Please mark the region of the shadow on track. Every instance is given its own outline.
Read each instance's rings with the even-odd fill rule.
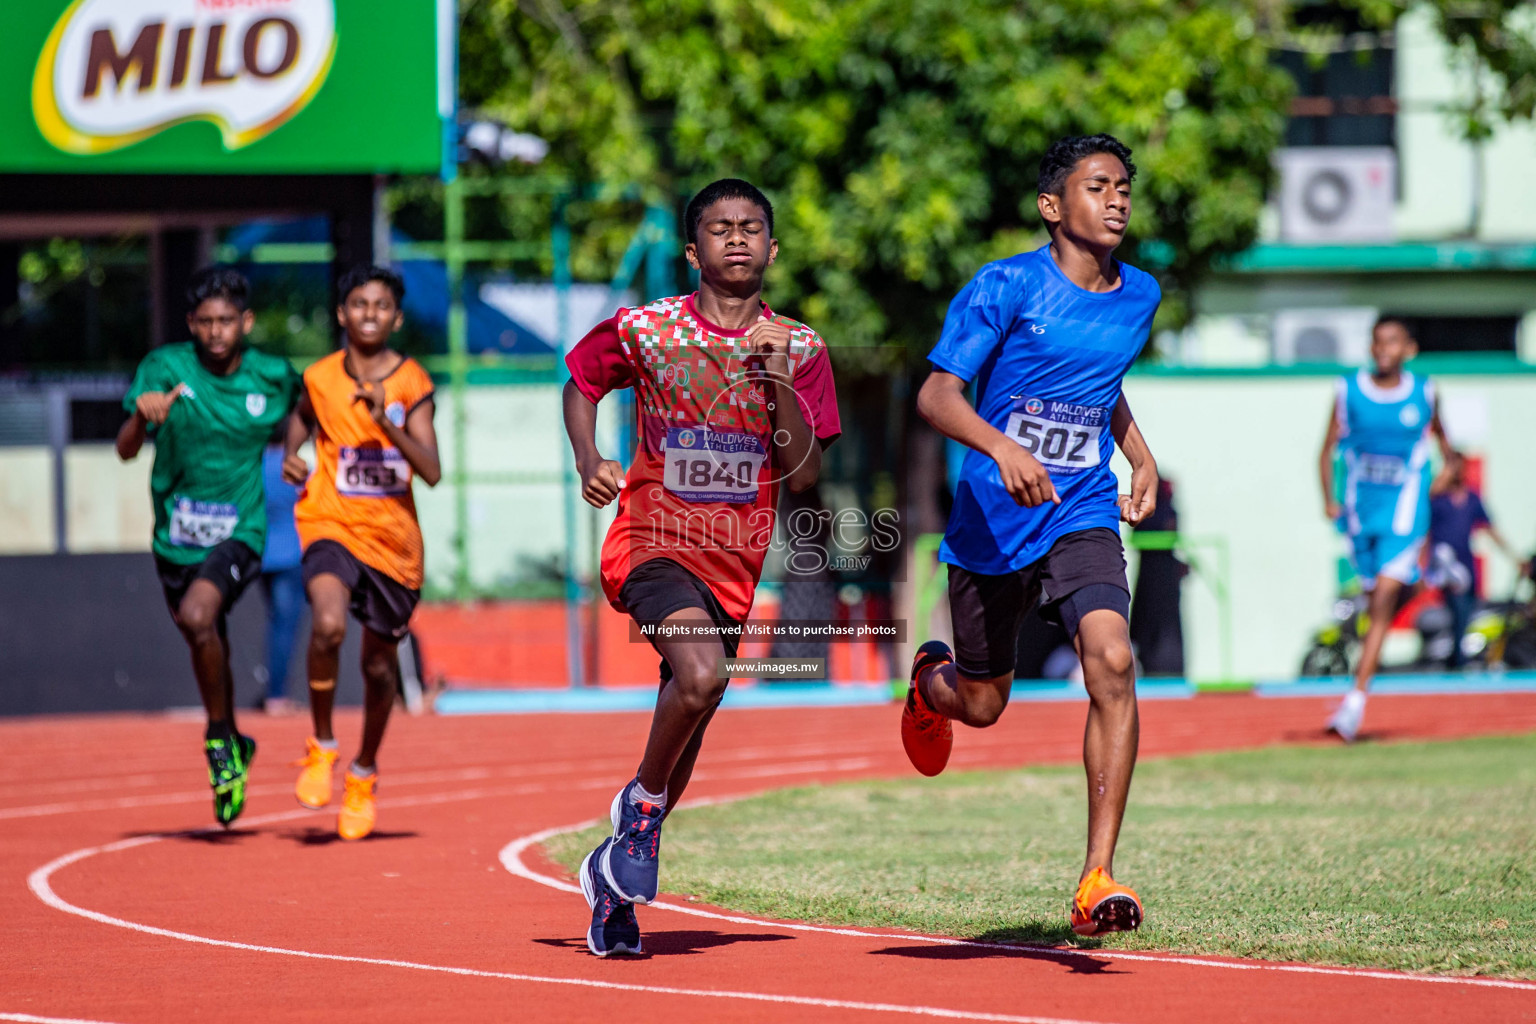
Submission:
[[[200,828],[175,832],[153,831],[135,831],[123,833],[121,838],[126,839],[147,837],[166,840],[201,843],[207,845],[229,845],[242,840],[259,836],[260,832],[253,829],[227,828]]]
[[[278,833],[278,837],[306,846],[321,846],[346,841],[334,830],[311,826],[303,829],[291,829]],[[419,834],[413,831],[393,831],[375,830],[363,839],[354,841],[363,843],[381,840],[416,838]]]
[[[1280,734],[1281,743],[1307,746],[1342,747],[1347,745],[1337,734],[1327,729],[1308,728],[1287,730]],[[1423,733],[1415,730],[1389,727],[1362,731],[1355,736],[1354,744],[1422,739],[1426,738]]]
[[[745,942],[754,943],[790,940],[794,936],[773,934],[747,933],[724,933],[694,930],[644,933],[642,941],[644,953],[637,957],[616,957],[612,959],[646,959],[653,955],[671,956],[696,954],[713,948]],[[547,946],[587,951],[585,938],[541,938],[532,940]]]
[[[1070,973],[1094,975],[1124,973],[1111,969],[1112,959],[1099,959],[1088,954],[1103,947],[1098,940],[1078,938],[1065,923],[1031,921],[1005,928],[995,929],[971,938],[971,942],[993,944],[988,946],[922,944],[894,946],[872,951],[872,955],[897,956],[919,959],[956,961],[995,958],[1027,959],[1051,963],[1066,968]]]

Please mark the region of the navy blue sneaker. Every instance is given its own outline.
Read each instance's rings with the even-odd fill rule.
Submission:
[[[579,875],[583,894],[592,910],[592,917],[587,934],[587,946],[595,956],[604,957],[614,954],[641,954],[641,938],[633,904],[619,899],[605,880],[597,865],[599,860],[613,841],[605,837],[595,850],[587,855],[580,868]]]
[[[647,802],[636,803],[631,797],[631,791],[639,784],[637,779],[623,788],[614,799],[611,808],[611,820],[614,827],[613,841],[601,857],[602,874],[620,899],[639,904],[654,902],[658,891],[660,828],[666,812],[664,807]]]

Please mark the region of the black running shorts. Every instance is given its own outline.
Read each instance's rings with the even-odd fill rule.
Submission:
[[[677,612],[688,607],[704,610],[721,632],[720,639],[727,658],[734,658],[739,646],[741,623],[729,616],[708,585],[679,563],[668,558],[655,558],[647,561],[631,571],[620,588],[619,599],[633,619],[642,626],[658,624]],[[664,657],[660,663],[660,680],[663,685],[673,677],[672,669]]]
[[[239,540],[227,540],[210,549],[202,561],[190,564],[179,564],[155,555],[156,568],[167,604],[173,616],[178,615],[181,602],[195,580],[206,579],[217,587],[223,598],[219,614],[221,632],[224,618],[247,586],[260,575],[261,558],[248,546]]]
[[[1109,609],[1128,619],[1129,595],[1123,547],[1117,530],[1101,527],[1066,534],[1057,540],[1044,557],[1020,570],[997,576],[974,573],[952,564],[948,568],[948,585],[957,671],[972,679],[989,679],[1013,672],[1022,620],[1038,600],[1043,620],[1062,626],[1074,639],[1081,620],[1090,610]]]
[[[362,562],[338,541],[323,539],[312,543],[303,553],[302,570],[306,587],[315,576],[327,574],[338,577],[351,591],[350,612],[364,627],[378,634],[399,641],[408,630],[411,617],[420,598],[420,591],[412,589],[385,573]]]

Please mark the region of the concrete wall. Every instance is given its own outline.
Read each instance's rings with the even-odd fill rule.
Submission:
[[[475,482],[468,490],[469,543],[467,551],[471,583],[479,590],[496,589],[535,575],[539,565],[550,565],[565,556],[564,506],[558,478],[569,450],[561,417],[559,385],[493,385],[470,388],[466,398],[468,463],[471,473],[528,477],[529,482]],[[416,485],[416,498],[427,546],[428,588],[445,591],[452,588],[458,563],[453,541],[456,533],[457,495],[446,479],[435,490]],[[612,508],[599,512],[578,499],[576,510],[578,569],[587,574],[595,563],[594,553],[613,515]],[[609,398],[599,406],[598,441],[602,453],[627,465],[630,453],[618,453],[617,401]],[[439,390],[436,424],[446,469],[453,466],[454,398],[445,390]]]
[[[0,555],[46,554],[54,551],[56,544],[54,496],[54,468],[52,450],[46,447],[0,448]]]
[[[1447,106],[1464,103],[1473,95],[1474,81],[1469,63],[1457,59],[1435,29],[1432,12],[1425,6],[1410,11],[1398,21],[1394,90],[1400,106],[1397,122],[1399,162],[1402,185],[1397,212],[1397,227],[1400,238],[1440,238],[1461,235],[1474,225],[1476,239],[1492,242],[1527,241],[1536,236],[1536,196],[1527,189],[1510,189],[1504,186],[1512,174],[1522,176],[1536,160],[1536,126],[1529,124],[1501,125],[1483,147],[1481,173],[1471,145],[1464,141],[1454,117],[1444,111]],[[1482,189],[1481,213],[1473,224],[1474,191]]]
[[[1347,552],[1346,542],[1323,517],[1315,460],[1332,400],[1332,378],[1323,376],[1131,376],[1125,392],[1164,474],[1174,480],[1182,531],[1192,537],[1223,537],[1230,549],[1235,672],[1239,679],[1295,675],[1310,631],[1326,620],[1335,590],[1337,557]],[[1455,444],[1485,459],[1484,499],[1495,522],[1511,543],[1524,550],[1536,549],[1536,474],[1532,474],[1528,442],[1536,435],[1536,375],[1446,377],[1439,382],[1446,427]],[[1218,618],[1209,587],[1193,575],[1185,582],[1184,599],[1188,671],[1194,678],[1216,678],[1220,675]],[[1486,559],[1488,594],[1506,594],[1514,582],[1514,568],[1496,552]],[[1117,453],[1114,466],[1127,486],[1129,468]]]
[[[1435,29],[1433,13],[1424,5],[1405,14],[1397,23],[1394,95],[1400,107],[1396,118],[1399,188],[1394,216],[1395,237],[1404,242],[1447,241],[1496,245],[1536,241],[1536,191],[1508,186],[1509,181],[1524,181],[1536,163],[1536,123],[1497,124],[1479,151],[1464,139],[1461,124],[1450,108],[1465,104],[1475,89],[1472,68],[1448,47]],[[1286,310],[1352,309],[1422,316],[1515,316],[1523,319],[1515,342],[1521,359],[1536,362],[1536,275],[1531,272],[1444,270],[1385,273],[1367,268],[1358,271],[1271,274],[1218,272],[1196,292],[1194,323],[1158,338],[1158,349],[1169,362],[1192,366],[1256,366],[1270,363],[1274,313]],[[1279,240],[1279,207],[1272,200],[1261,219],[1261,239],[1272,242]],[[1525,12],[1528,25],[1536,20],[1536,7]]]
[[[1286,676],[1295,672],[1309,634],[1329,613],[1343,540],[1322,517],[1314,461],[1332,399],[1332,378],[1325,376],[1132,374],[1126,392],[1164,472],[1175,480],[1183,531],[1194,538],[1222,538],[1230,550],[1236,676]],[[1439,380],[1447,426],[1455,443],[1485,458],[1485,501],[1507,537],[1521,548],[1536,548],[1536,475],[1530,472],[1529,440],[1536,435],[1536,374],[1446,377]],[[532,563],[560,558],[565,550],[563,507],[558,483],[478,483],[468,490],[471,581],[481,590],[529,577]],[[71,552],[144,552],[149,544],[148,455],[122,466],[106,446],[80,446],[67,453],[66,519]],[[566,448],[554,385],[474,387],[467,398],[470,465],[475,472],[558,474]],[[52,538],[51,463],[32,449],[0,450],[0,555],[50,550]],[[429,586],[448,590],[456,568],[454,488],[446,482],[435,489],[416,487],[426,540]],[[1216,605],[1206,583],[1194,576],[1184,586],[1191,675],[1213,679],[1221,674]],[[585,574],[612,513],[596,513],[581,502],[578,506],[578,563]],[[446,463],[452,466],[453,402],[447,393],[440,396],[439,431]],[[617,456],[615,401],[601,406],[600,439],[605,454]],[[1490,594],[1509,590],[1514,570],[1496,554],[1487,560]],[[1117,454],[1115,467],[1127,481],[1130,473]]]
[[[468,464],[472,475],[499,475],[498,479],[473,483],[468,492],[469,546],[470,581],[480,590],[502,587],[536,573],[535,565],[564,557],[564,512],[558,479],[568,447],[561,420],[559,386],[553,384],[476,386],[468,390],[466,399]],[[65,451],[65,554],[148,552],[154,520],[148,494],[154,447],[148,446],[134,461],[122,464],[109,443],[74,444]],[[0,447],[0,556],[50,554],[56,551],[53,458],[47,447]],[[454,396],[446,388],[438,392],[436,422],[446,479],[435,489],[416,484],[416,497],[426,540],[428,588],[442,590],[452,588],[458,563],[455,490],[446,478],[455,465]],[[577,507],[578,567],[590,571],[594,536],[599,542],[613,511],[597,512],[581,501]],[[605,454],[627,463],[627,454],[618,453],[617,402],[609,400],[600,407],[598,442]]]
[[[0,715],[149,710],[200,706],[187,648],[171,621],[151,556],[146,553],[0,557]],[[265,691],[254,671],[265,660],[266,613],[259,585],[252,585],[230,615],[231,663],[238,709],[250,708]],[[341,658],[337,700],[348,705],[361,703],[363,688],[359,667],[360,627],[351,622]],[[302,639],[288,674],[288,695],[302,701],[306,699]],[[307,613],[300,624],[300,637],[308,637]]]

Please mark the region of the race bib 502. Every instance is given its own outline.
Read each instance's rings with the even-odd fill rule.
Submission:
[[[695,503],[710,502],[755,503],[758,496],[758,479],[768,454],[762,440],[755,435],[743,432],[706,430],[702,427],[678,427],[667,430],[663,455],[665,461],[664,486],[683,500]]]
[[[1026,450],[1038,461],[1053,471],[1070,473],[1097,467],[1100,462],[1100,438],[1110,419],[1110,409],[1014,395],[1014,404],[1005,426],[1007,436]]]

